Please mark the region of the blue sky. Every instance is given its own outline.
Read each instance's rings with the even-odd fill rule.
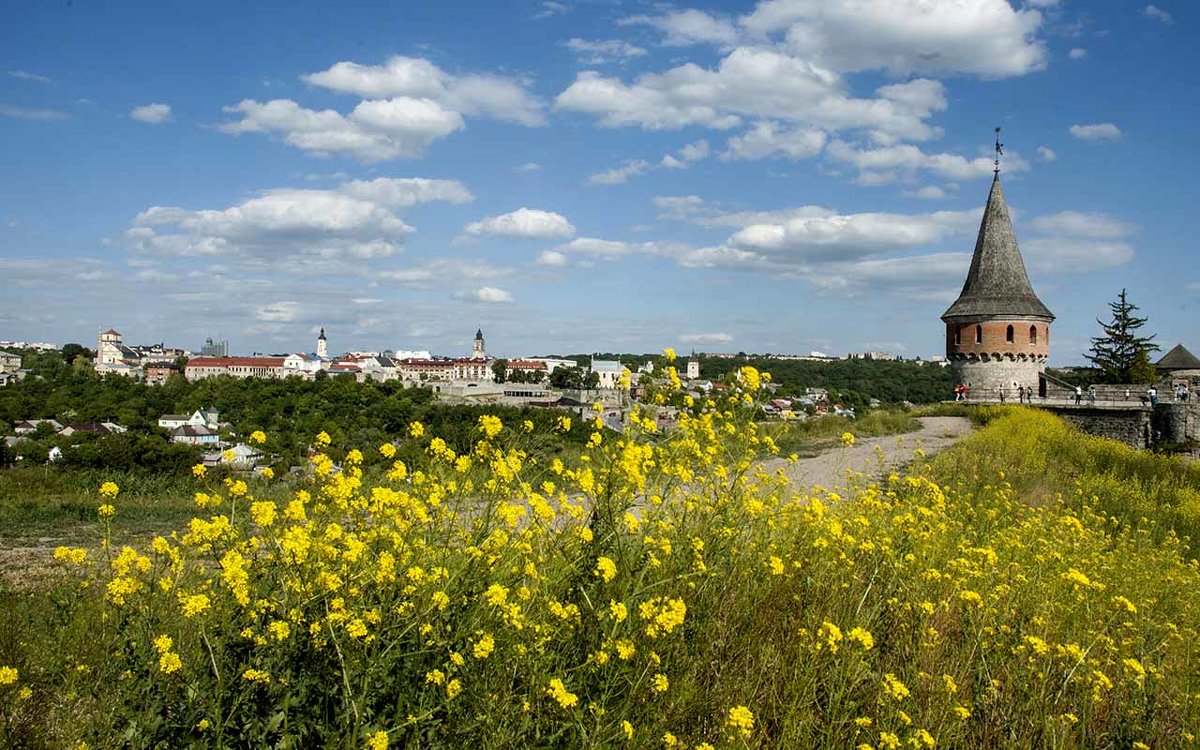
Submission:
[[[685,4],[524,0],[470,3],[236,3],[8,4],[0,20],[0,338],[92,342],[98,329],[114,326],[131,342],[198,347],[206,336],[228,338],[234,352],[307,350],[323,325],[334,351],[416,347],[450,355],[468,350],[475,326],[483,326],[493,354],[682,350],[780,352],[888,350],[908,356],[941,354],[941,313],[961,287],[991,174],[992,127],[1003,126],[1005,190],[1035,288],[1056,315],[1051,360],[1076,363],[1122,285],[1167,348],[1180,340],[1196,348],[1200,276],[1187,219],[1195,209],[1196,54],[1189,44],[1197,15],[1192,3],[1058,0],[788,0]]]

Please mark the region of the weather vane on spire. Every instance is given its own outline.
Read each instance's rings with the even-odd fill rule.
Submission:
[[[998,125],[995,129],[995,146],[994,169],[994,174],[998,174],[1000,170],[1000,157],[1003,156],[1003,145],[1000,140],[1000,133],[1001,129]]]

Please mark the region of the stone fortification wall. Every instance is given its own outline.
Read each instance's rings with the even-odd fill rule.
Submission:
[[[1200,443],[1200,404],[1193,401],[1161,403],[1154,409],[1152,428],[1156,440],[1175,444]]]
[[[1122,408],[1058,406],[1047,406],[1046,409],[1055,413],[1074,426],[1085,433],[1118,441],[1139,449],[1151,447],[1154,438],[1151,410],[1147,408]]]
[[[1002,387],[1007,400],[1017,401],[1017,387],[1022,385],[1037,392],[1039,376],[1044,367],[1044,363],[1033,361],[986,361],[958,360],[951,363],[958,383],[969,384],[971,389],[971,398],[978,400],[997,400]]]

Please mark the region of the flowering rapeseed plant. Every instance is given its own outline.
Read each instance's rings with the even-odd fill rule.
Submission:
[[[94,744],[195,745],[406,747],[636,746],[721,747],[972,747],[1005,742],[1089,747],[1117,735],[1163,746],[1187,742],[1183,729],[1200,721],[1200,680],[1194,670],[1200,620],[1200,570],[1182,558],[1180,540],[1116,529],[1106,516],[1052,502],[1025,504],[998,474],[967,496],[946,479],[974,468],[960,453],[951,472],[927,463],[837,492],[805,491],[759,463],[772,444],[753,418],[766,374],[742,370],[726,392],[689,404],[669,383],[653,393],[678,413],[671,430],[658,429],[656,405],[634,405],[620,432],[586,422],[593,445],[543,459],[529,448],[537,433],[484,416],[466,444],[449,443],[413,421],[396,444],[378,446],[382,467],[324,434],[332,455],[345,456],[337,473],[330,454],[316,454],[311,479],[265,483],[198,477],[197,517],[143,549],[106,547],[106,554],[55,553],[73,575],[96,575],[99,601],[81,611],[112,658],[92,666],[106,676],[94,689],[119,699],[86,739]],[[554,430],[571,431],[571,418],[563,415]]]

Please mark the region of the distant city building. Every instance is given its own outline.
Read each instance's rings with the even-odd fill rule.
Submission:
[[[45,342],[7,341],[0,341],[0,348],[21,349],[31,349],[41,352],[56,350],[61,348],[56,344]]]
[[[548,366],[544,361],[534,360],[509,360],[506,364],[506,373],[510,378],[513,373],[520,372],[527,374],[531,374],[535,373],[540,376],[544,376],[548,374]]]
[[[22,360],[21,355],[5,351],[0,351],[0,373],[15,373],[21,368]]]
[[[316,347],[316,356],[320,359],[328,359],[328,342],[323,326],[320,330],[317,340]]]
[[[973,392],[987,397],[1004,389],[1011,395],[1020,387],[1040,389],[1041,379],[1048,357],[1049,326],[1056,317],[1033,292],[1018,245],[1002,190],[997,169],[986,204],[968,274],[959,297],[942,316],[946,329],[946,355],[951,362],[958,383],[969,385]]]
[[[698,360],[694,358],[687,361],[686,366],[686,375],[687,379],[692,380],[699,379],[700,375],[700,364]]]
[[[544,357],[526,357],[524,361],[537,362],[541,362],[546,365],[548,374],[552,374],[557,369],[561,367],[577,367],[578,363],[574,360]]]
[[[290,374],[284,367],[284,357],[197,357],[189,360],[185,369],[185,374],[189,382],[222,375],[227,375],[237,378],[283,378]]]
[[[1200,360],[1181,344],[1178,344],[1154,364],[1160,376],[1166,378],[1175,378],[1184,379],[1200,377]]]
[[[229,345],[227,340],[214,341],[212,338],[206,338],[205,342],[200,351],[200,356],[207,357],[227,357],[229,354]]]
[[[428,350],[398,350],[389,354],[393,360],[416,359],[431,359],[433,354]]]
[[[98,334],[94,370],[100,374],[117,374],[134,377],[140,374],[140,358],[137,352],[123,344],[122,337],[120,333],[114,329],[109,329]]]
[[[163,385],[170,376],[179,372],[179,370],[173,362],[154,362],[146,364],[144,368],[145,382],[150,385]]]
[[[602,389],[615,389],[619,387],[619,381],[624,370],[624,368],[619,361],[611,360],[594,360],[591,361],[590,372],[597,374],[599,379],[598,387]]]

